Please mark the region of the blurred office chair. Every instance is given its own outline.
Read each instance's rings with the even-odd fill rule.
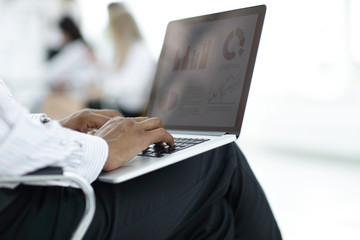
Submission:
[[[82,217],[72,236],[71,240],[81,240],[85,234],[93,218],[95,211],[95,197],[93,189],[89,183],[82,177],[78,175],[69,173],[64,173],[61,168],[55,167],[48,167],[34,172],[27,175],[22,176],[10,177],[0,177],[0,183],[23,183],[29,185],[35,184],[37,182],[49,181],[58,180],[66,180],[77,185],[81,189],[84,194],[85,202],[85,209]]]

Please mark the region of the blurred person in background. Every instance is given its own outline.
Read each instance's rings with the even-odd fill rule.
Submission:
[[[68,115],[70,113],[83,108],[87,99],[87,90],[98,80],[99,70],[95,56],[92,50],[88,44],[84,39],[79,28],[71,17],[67,16],[63,16],[58,22],[58,26],[61,32],[62,40],[62,45],[57,50],[49,50],[48,60],[46,66],[45,77],[49,90],[49,94],[41,111],[47,112],[50,116],[58,118]]]
[[[112,44],[111,56],[103,61],[104,73],[103,81],[101,85],[102,95],[98,103],[94,101],[89,103],[89,107],[96,108],[114,108],[118,110],[126,117],[135,117],[143,115],[150,93],[154,76],[156,65],[154,58],[152,57],[146,44],[132,15],[123,3],[110,3],[108,6],[109,22],[109,27]]]

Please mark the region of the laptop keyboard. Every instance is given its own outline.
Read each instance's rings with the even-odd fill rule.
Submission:
[[[167,145],[159,146],[158,146],[154,144],[150,145],[147,149],[138,154],[140,156],[157,157],[161,157],[165,155],[165,154],[169,154],[177,152],[196,145],[205,142],[209,140],[210,139],[190,138],[174,138],[175,145],[172,147]]]

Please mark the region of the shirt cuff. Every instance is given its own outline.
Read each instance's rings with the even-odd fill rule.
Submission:
[[[84,135],[85,139],[83,159],[77,169],[77,174],[84,176],[91,183],[97,179],[103,168],[107,160],[109,151],[108,146],[105,140],[99,137],[85,134],[83,133],[78,133]]]

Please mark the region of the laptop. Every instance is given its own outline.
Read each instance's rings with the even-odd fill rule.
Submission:
[[[165,129],[171,133],[175,139],[175,147],[164,146],[160,149],[153,145],[119,168],[113,171],[101,173],[99,177],[100,182],[119,183],[189,158],[196,155],[235,141],[239,136],[244,114],[256,57],[266,10],[265,5],[251,7],[172,21],[168,24],[151,95],[147,109],[147,116],[160,118]]]

